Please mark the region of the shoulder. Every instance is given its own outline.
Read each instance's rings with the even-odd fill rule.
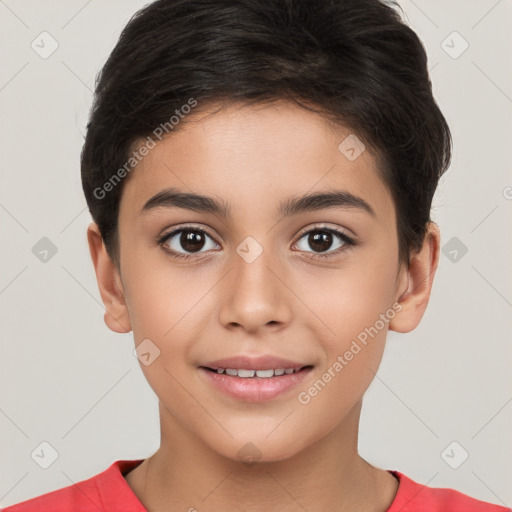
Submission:
[[[502,506],[481,501],[453,489],[429,487],[416,482],[402,473],[395,471],[389,471],[400,481],[398,491],[392,504],[386,512],[488,512],[511,512],[512,509]]]
[[[123,474],[143,460],[120,460],[113,463],[102,472],[94,476],[71,485],[27,500],[7,507],[0,510],[2,512],[70,512],[90,512],[122,510],[124,512],[144,512],[145,510],[135,496],[124,479]]]

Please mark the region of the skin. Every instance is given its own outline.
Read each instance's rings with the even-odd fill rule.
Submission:
[[[267,511],[385,511],[394,499],[399,483],[390,473],[366,462],[357,452],[359,418],[363,396],[380,364],[388,329],[406,333],[418,326],[427,305],[439,257],[440,237],[437,225],[430,223],[422,249],[412,254],[409,267],[399,264],[395,208],[389,191],[379,176],[369,147],[352,163],[337,148],[351,130],[331,124],[317,114],[283,101],[272,106],[231,106],[207,117],[203,113],[190,115],[177,132],[160,141],[138,165],[125,184],[119,209],[120,269],[109,258],[96,224],[88,226],[88,241],[105,310],[105,324],[116,333],[133,331],[135,346],[148,337],[160,349],[160,357],[140,367],[159,400],[161,447],[124,478],[148,511],[190,510],[192,506],[201,511],[236,510]],[[233,399],[216,390],[201,377],[198,366],[206,361],[241,354],[249,355],[270,354],[313,365],[313,370],[299,387],[268,401],[256,404]],[[364,199],[375,212],[375,217],[359,208],[331,208],[279,218],[276,213],[280,201],[294,196],[340,188]],[[212,214],[177,208],[162,208],[138,214],[147,200],[168,186],[228,201],[232,216],[226,220]],[[308,404],[298,402],[298,395],[319,379],[362,331],[372,325],[395,303],[402,308]],[[199,254],[179,243],[180,235],[175,236],[171,248],[194,256],[184,261],[171,257],[155,239],[189,222],[206,230],[209,236]],[[305,232],[324,227],[339,229],[358,242],[331,257],[321,259]],[[249,264],[235,250],[248,235],[257,240],[264,252]],[[242,463],[237,452],[249,443],[257,447],[262,457],[254,464]],[[342,243],[335,236],[321,253],[335,252]]]

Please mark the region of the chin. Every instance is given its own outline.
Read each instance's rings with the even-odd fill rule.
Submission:
[[[258,463],[270,463],[284,461],[296,455],[301,449],[294,438],[290,436],[274,436],[275,438],[271,440],[267,438],[260,431],[251,436],[246,432],[244,436],[226,439],[221,445],[211,445],[214,450],[221,455],[234,461],[242,462],[249,467],[253,466]]]

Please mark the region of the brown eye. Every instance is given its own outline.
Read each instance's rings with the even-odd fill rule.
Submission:
[[[188,257],[201,252],[206,252],[202,249],[210,250],[219,247],[213,240],[203,229],[195,228],[181,228],[173,231],[163,236],[159,241],[160,244],[164,246],[165,250],[177,257]]]
[[[327,250],[331,247],[333,240],[333,235],[328,232],[311,232],[308,236],[308,243],[311,248],[316,252],[322,252]]]
[[[344,233],[333,229],[321,228],[317,228],[307,232],[302,236],[297,244],[302,251],[311,252],[318,257],[328,257],[333,256],[344,250],[345,246],[355,245],[354,241]],[[302,240],[306,240],[305,241],[300,248]],[[312,249],[312,251],[308,251],[308,247]],[[332,246],[337,243],[334,248]]]
[[[179,239],[179,244],[188,252],[196,252],[200,250],[204,246],[205,242],[205,238],[204,233],[197,231],[183,230]]]

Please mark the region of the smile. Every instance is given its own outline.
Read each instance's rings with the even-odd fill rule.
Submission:
[[[280,376],[285,374],[290,375],[288,374],[296,373],[302,369],[286,368],[285,370],[284,368],[268,369],[264,370],[244,369],[222,368],[217,368],[215,369],[207,368],[220,374],[226,373],[226,375],[233,376],[237,376],[243,378],[252,378],[256,377],[263,378],[268,378],[276,376]]]
[[[199,370],[206,381],[216,389],[238,400],[253,402],[260,402],[272,399],[296,387],[303,381],[313,368],[312,364],[304,367],[266,369],[260,370],[250,369],[218,368],[200,367]]]

